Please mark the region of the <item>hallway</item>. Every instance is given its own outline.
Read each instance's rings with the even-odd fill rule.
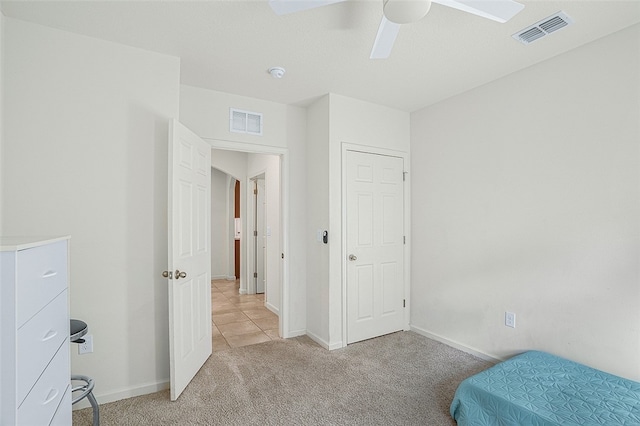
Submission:
[[[211,284],[212,298],[213,348],[214,352],[225,350],[231,347],[238,347],[280,339],[278,332],[278,317],[264,306],[264,294],[242,295],[238,293],[239,281],[217,280],[212,280]]]

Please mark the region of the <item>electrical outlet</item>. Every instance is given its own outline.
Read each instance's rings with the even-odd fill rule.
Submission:
[[[92,335],[86,335],[81,338],[84,339],[84,343],[79,343],[78,346],[78,354],[83,354],[92,353],[93,351],[93,339]]]
[[[516,326],[516,314],[511,312],[505,312],[505,326],[513,328],[517,327]]]

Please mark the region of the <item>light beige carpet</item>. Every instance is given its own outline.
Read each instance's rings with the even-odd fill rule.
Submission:
[[[399,332],[393,334],[350,345],[346,348],[330,351],[323,349],[307,337],[268,342],[214,353],[177,401],[171,402],[167,391],[101,405],[101,425],[401,425],[455,425],[449,414],[449,406],[456,388],[463,379],[493,364],[411,332]],[[74,411],[73,426],[91,425],[91,409]]]

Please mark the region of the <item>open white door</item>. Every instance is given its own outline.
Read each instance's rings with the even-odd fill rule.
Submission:
[[[169,267],[168,272],[169,298],[170,380],[171,400],[176,400],[204,363],[212,352],[211,297],[210,268],[210,247],[211,149],[208,144],[176,120],[171,120],[169,132],[169,155],[168,249]]]

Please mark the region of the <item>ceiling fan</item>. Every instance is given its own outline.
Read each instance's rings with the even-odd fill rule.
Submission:
[[[414,23],[423,18],[429,11],[432,1],[439,4],[503,23],[509,20],[523,9],[525,6],[512,0],[383,0],[383,15],[371,53],[370,59],[386,59],[390,54],[401,24]],[[269,0],[269,4],[277,15],[283,15],[315,8],[341,2],[347,0]]]

